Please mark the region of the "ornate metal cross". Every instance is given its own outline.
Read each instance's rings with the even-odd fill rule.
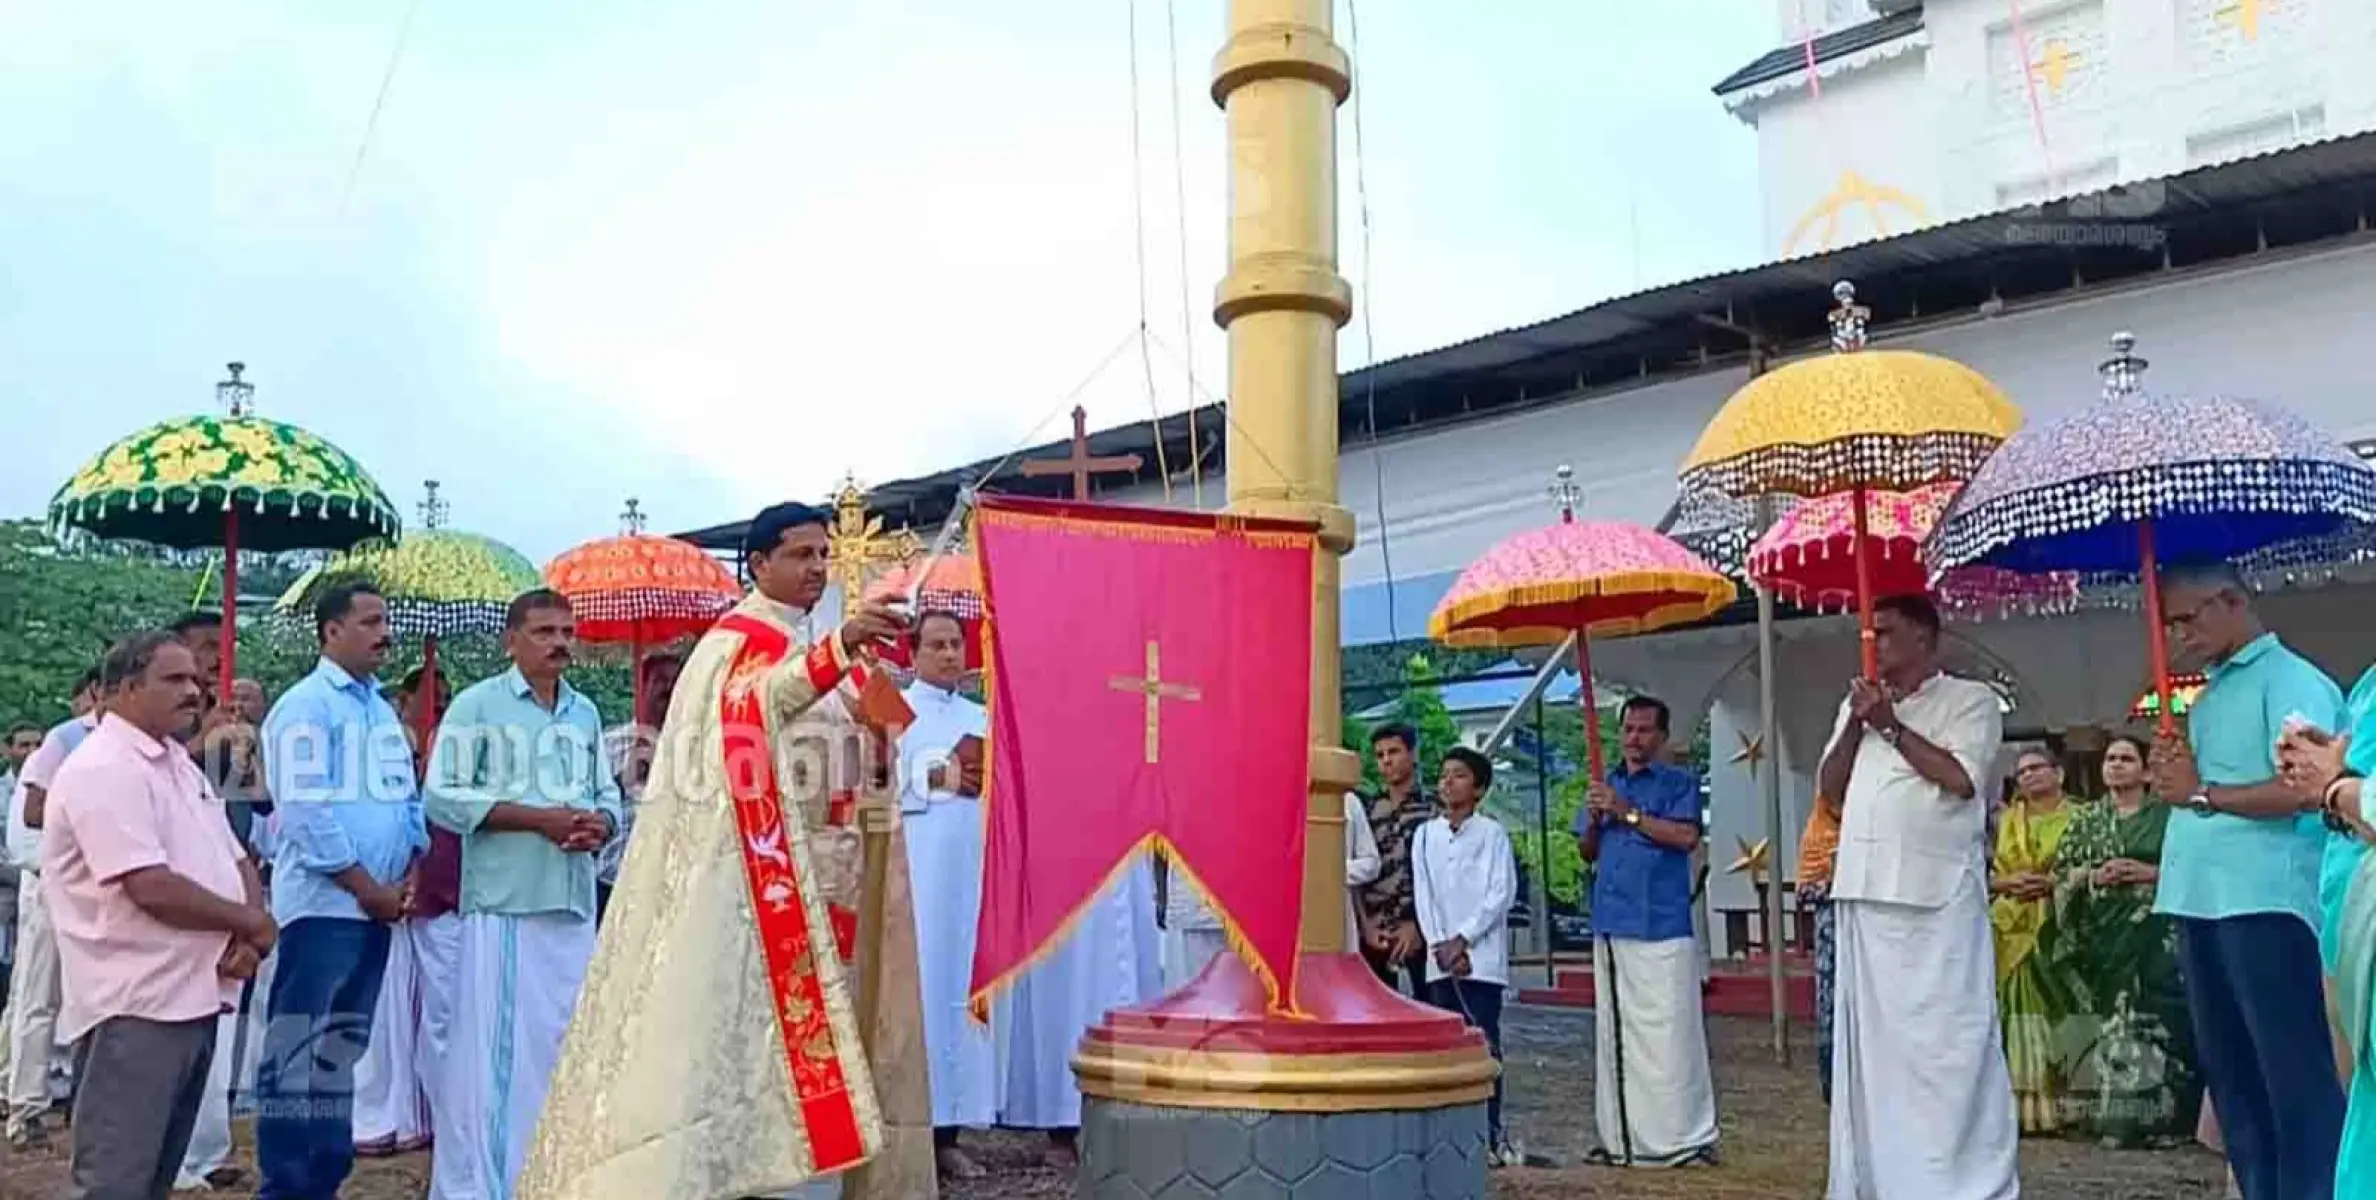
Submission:
[[[1201,691],[1197,686],[1167,682],[1161,677],[1159,645],[1151,639],[1146,644],[1144,676],[1138,677],[1114,677],[1108,685],[1112,690],[1142,694],[1145,699],[1145,762],[1152,765],[1160,761],[1160,714],[1162,701],[1166,699],[1192,702],[1201,700]]]
[[[832,575],[840,589],[844,614],[854,613],[868,580],[882,568],[911,562],[924,551],[920,539],[909,529],[885,534],[882,520],[868,513],[864,493],[853,476],[846,476],[834,502],[834,519],[828,533]]]
[[[1085,409],[1076,405],[1072,412],[1073,429],[1070,454],[1065,459],[1037,459],[1023,461],[1021,471],[1025,477],[1072,476],[1074,500],[1087,500],[1090,496],[1090,481],[1094,473],[1136,472],[1143,464],[1143,459],[1136,454],[1092,458],[1089,453]]]

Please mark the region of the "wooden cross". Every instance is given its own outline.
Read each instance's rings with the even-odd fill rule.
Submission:
[[[1146,708],[1144,754],[1146,764],[1157,764],[1160,757],[1160,706],[1164,699],[1193,702],[1201,700],[1201,690],[1195,686],[1166,682],[1161,678],[1158,643],[1151,640],[1146,643],[1144,676],[1138,677],[1114,677],[1109,684],[1111,690],[1143,694]]]
[[[1103,457],[1089,456],[1085,409],[1077,405],[1072,411],[1073,430],[1069,457],[1062,459],[1039,459],[1023,461],[1020,472],[1026,477],[1072,476],[1074,500],[1087,500],[1090,496],[1090,481],[1093,473],[1135,472],[1143,466],[1143,459],[1137,454]]]

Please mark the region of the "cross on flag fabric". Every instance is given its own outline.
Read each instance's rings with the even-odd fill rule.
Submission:
[[[1063,937],[1076,917],[1144,850],[1166,855],[1177,878],[1196,889],[1264,985],[1274,1010],[1292,1010],[1312,733],[1308,689],[1315,530],[1306,525],[1198,512],[985,496],[974,516],[987,618],[989,756],[984,889],[970,994],[975,1019],[987,1019],[991,998]]]

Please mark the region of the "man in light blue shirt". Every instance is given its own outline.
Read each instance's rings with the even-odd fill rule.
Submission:
[[[334,586],[320,595],[314,613],[322,656],[316,669],[285,692],[264,721],[261,752],[278,822],[271,900],[282,931],[267,1007],[268,1022],[257,1076],[259,1200],[333,1200],[352,1167],[353,1065],[368,1044],[392,933],[408,904],[414,860],[428,845],[410,748],[400,719],[373,679],[392,643],[385,602],[375,588],[358,583]]]
[[[540,588],[512,600],[502,641],[513,668],[461,691],[440,726],[427,777],[427,811],[434,824],[462,836],[461,935],[453,1024],[445,1061],[431,1083],[436,1195],[508,1198],[526,1154],[595,943],[597,853],[611,838],[621,820],[621,797],[602,743],[602,718],[593,703],[563,680],[575,638],[574,618],[566,597]]]
[[[2331,1196],[2345,1107],[2328,1028],[2319,940],[2321,867],[2329,838],[2318,815],[2279,780],[2275,747],[2288,722],[2334,731],[2342,724],[2342,695],[2332,680],[2263,629],[2237,573],[2223,564],[2163,570],[2164,621],[2182,648],[2207,665],[2209,683],[2188,712],[2188,735],[2158,737],[2153,755],[2155,783],[2173,811],[2167,830],[2155,909],[2177,918],[2180,958],[2203,1076],[2219,1119],[2235,1179],[2246,1197]]]

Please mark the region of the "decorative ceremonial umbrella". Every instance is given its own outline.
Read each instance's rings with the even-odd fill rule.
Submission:
[[[966,661],[969,671],[982,669],[980,633],[984,611],[978,561],[969,553],[960,552],[900,566],[868,587],[866,595],[870,601],[900,600],[914,592],[917,612],[940,611],[956,615],[964,627]],[[884,657],[908,667],[904,647],[896,653],[886,651]]]
[[[243,380],[244,363],[228,363],[230,378],[215,386],[227,416],[198,415],[161,422],[114,442],[78,471],[54,496],[48,512],[54,525],[79,528],[102,538],[140,540],[176,549],[223,548],[223,636],[217,697],[228,698],[235,673],[238,551],[344,550],[368,539],[398,537],[401,520],[388,498],[355,459],[310,431],[253,415],[254,386]]]
[[[2170,706],[2174,715],[2185,715],[2208,684],[2207,676],[2198,673],[2174,675],[2170,681]],[[2129,715],[2133,720],[2159,716],[2162,706],[2161,697],[2156,685],[2149,683],[2132,704]]]
[[[1803,501],[1779,518],[1751,547],[1744,563],[1751,578],[1794,605],[1820,611],[1843,611],[1856,604],[1857,503],[1853,491]],[[1932,584],[1919,550],[1962,485],[1949,481],[1904,492],[1868,492],[1863,502],[1871,588],[1875,597],[1924,593]],[[1937,586],[1942,600],[1954,608],[1969,610],[2005,609],[2017,606],[2054,607],[2077,602],[2079,577],[2069,572],[2034,575],[1987,567],[1969,567],[1947,573]]]
[[[1680,544],[1651,530],[1622,522],[1578,521],[1573,512],[1581,494],[1570,467],[1561,466],[1550,493],[1561,509],[1560,523],[1506,538],[1466,568],[1430,616],[1429,636],[1454,647],[1509,647],[1557,644],[1576,634],[1580,694],[1591,777],[1599,781],[1604,771],[1589,653],[1590,638],[1630,636],[1700,620],[1732,603],[1739,592],[1734,584]]]
[[[1732,396],[1705,429],[1679,472],[1685,491],[1709,490],[1740,497],[1777,493],[1809,498],[1846,492],[1850,497],[1851,549],[1865,675],[1878,677],[1870,609],[1874,594],[1866,493],[1873,490],[1905,491],[1968,477],[1993,449],[2021,425],[2021,412],[1985,377],[1958,362],[1912,351],[1864,350],[1870,310],[1854,303],[1854,286],[1842,281],[1833,290],[1840,307],[1830,315],[1834,354],[1796,362],[1756,377]]]
[[[558,556],[544,569],[546,582],[570,600],[581,641],[630,645],[634,659],[635,710],[641,720],[643,648],[703,632],[740,600],[743,591],[725,567],[689,542],[644,533],[645,517],[632,497],[622,515],[622,534],[585,543]]]
[[[2157,563],[2264,558],[2272,547],[2314,539],[2334,539],[2351,528],[2376,523],[2376,473],[2347,448],[2289,410],[2242,398],[2191,399],[2147,395],[2138,386],[2147,363],[2132,353],[2136,339],[2125,331],[2112,339],[2113,357],[2104,362],[2101,400],[2064,420],[2024,432],[2008,441],[1963,490],[1933,533],[1925,554],[1936,571],[1981,564],[2028,572],[2061,571],[2137,577],[2141,583],[2160,728],[2175,728]]]
[[[439,481],[429,480],[418,512],[421,527],[394,545],[372,545],[352,550],[306,572],[284,593],[275,607],[283,613],[304,614],[326,588],[345,582],[366,581],[382,591],[394,629],[423,639],[423,678],[429,691],[424,710],[423,746],[434,729],[441,700],[436,691],[438,641],[441,637],[471,633],[500,634],[511,599],[542,584],[531,561],[495,539],[443,527],[451,506],[438,495]]]

